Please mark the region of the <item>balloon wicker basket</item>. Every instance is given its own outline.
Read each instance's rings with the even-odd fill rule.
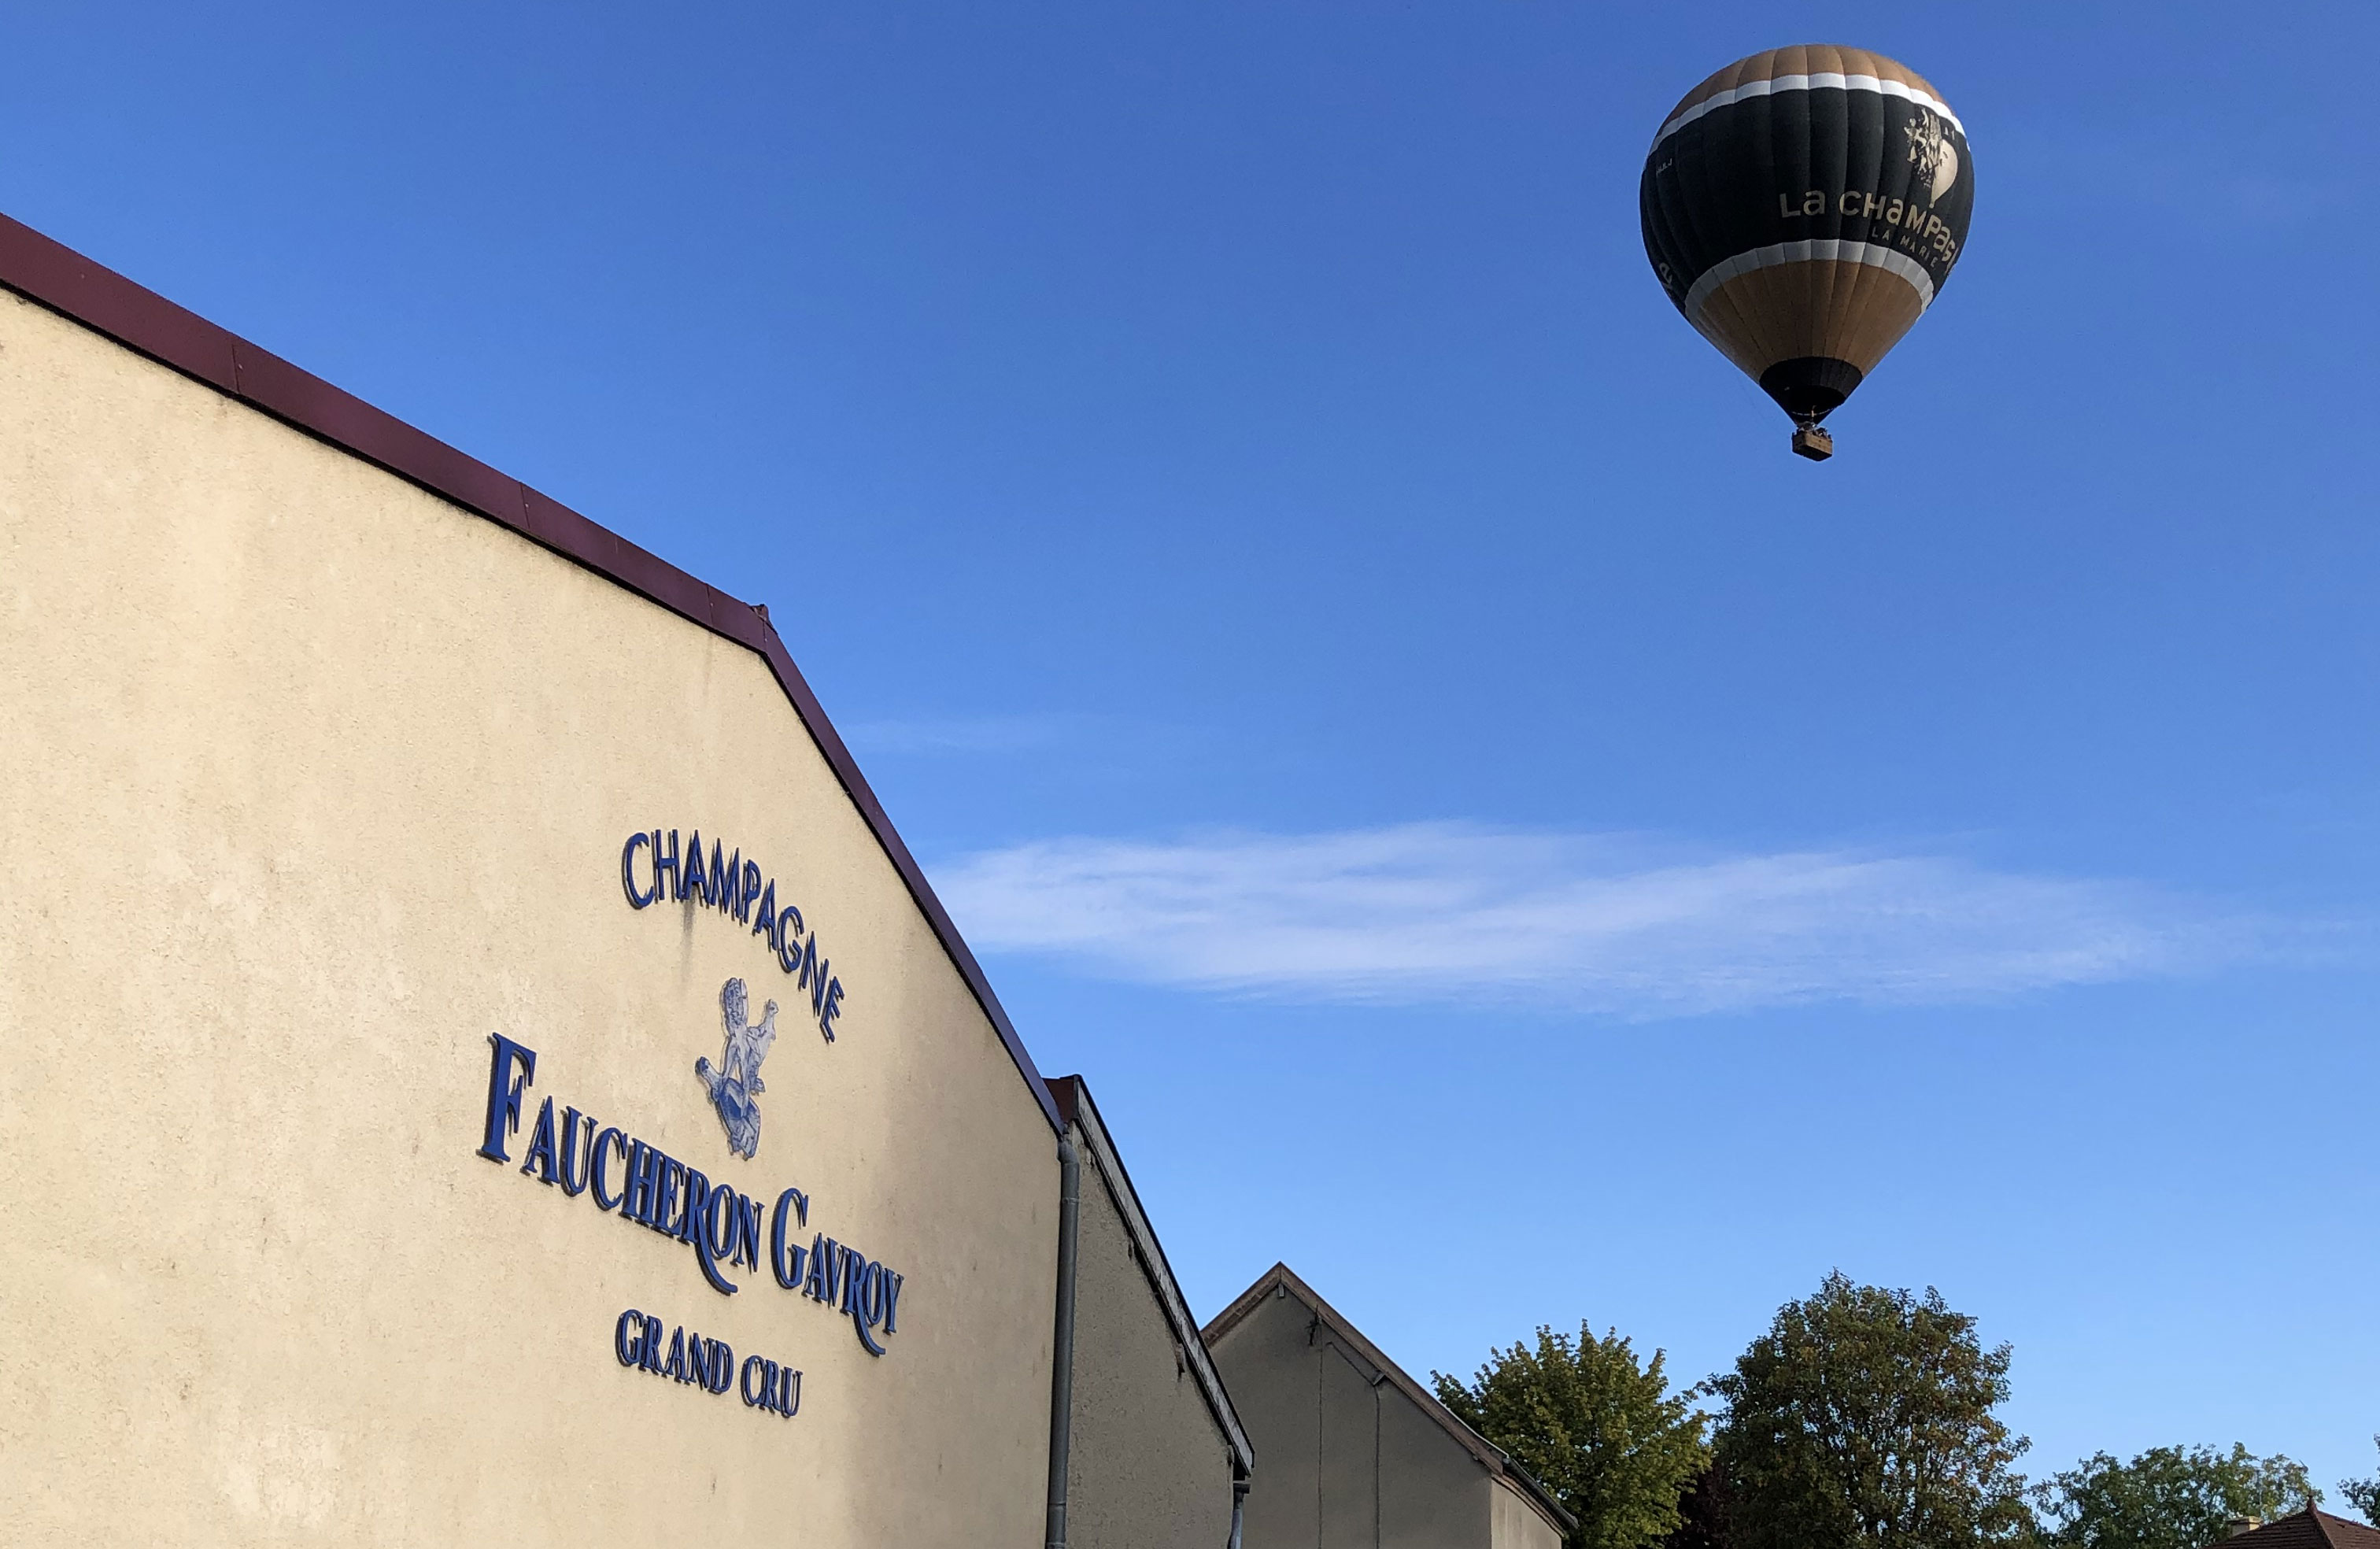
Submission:
[[[1815,461],[1824,461],[1833,455],[1834,445],[1830,433],[1814,422],[1797,425],[1791,439],[1792,451],[1801,457]]]

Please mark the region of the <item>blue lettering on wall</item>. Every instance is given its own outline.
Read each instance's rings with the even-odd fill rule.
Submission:
[[[552,1099],[548,1096],[541,1104],[529,1150],[520,1170],[524,1175],[538,1177],[542,1183],[555,1183],[555,1135]]]
[[[745,1405],[791,1419],[799,1411],[802,1371],[783,1366],[771,1360],[756,1355],[746,1358],[739,1385]]]
[[[535,1054],[500,1034],[492,1034],[490,1040],[493,1049],[485,1137],[478,1153],[498,1163],[509,1162],[504,1144],[505,1135],[518,1131],[521,1102],[527,1086],[534,1077]],[[516,1066],[520,1069],[516,1079],[513,1073]]]
[[[758,1275],[763,1268],[762,1219],[769,1218],[766,1269],[779,1286],[849,1320],[868,1354],[880,1357],[897,1330],[897,1305],[904,1275],[854,1246],[816,1232],[805,1249],[797,1234],[808,1227],[809,1195],[786,1187],[770,1206],[642,1140],[565,1105],[558,1125],[550,1095],[539,1104],[529,1149],[516,1171],[559,1188],[556,1198],[591,1197],[597,1208],[690,1249],[703,1279],[721,1295],[738,1295],[740,1283],[729,1275]],[[734,1354],[724,1346],[679,1327],[664,1347],[661,1323],[634,1309],[623,1314],[616,1332],[621,1361],[722,1393],[732,1379]],[[517,1133],[539,1060],[535,1051],[498,1033],[491,1036],[492,1055],[480,1156],[508,1164],[507,1137]],[[799,1374],[771,1364],[751,1368],[757,1395],[747,1403],[789,1416],[799,1402]]]
[[[654,886],[640,893],[634,880],[634,861],[638,848],[649,844],[650,836],[642,833],[631,835],[623,851],[621,863],[623,886],[632,908],[642,909],[660,898],[660,888],[657,875]]]
[[[575,1197],[587,1188],[589,1179],[586,1163],[579,1153],[579,1138],[582,1128],[590,1142],[594,1137],[592,1119],[585,1119],[575,1107],[565,1107],[560,1133],[560,1149],[557,1165],[558,1180],[566,1194]]]
[[[808,1198],[797,1189],[789,1188],[780,1195],[772,1213],[771,1244],[771,1268],[780,1286],[788,1289],[798,1289],[803,1283],[806,1250],[798,1246],[789,1246],[789,1226],[796,1230],[807,1226]]]
[[[835,1040],[846,994],[816,937],[808,933],[801,909],[791,904],[779,908],[776,883],[756,861],[714,837],[706,855],[700,831],[689,831],[681,848],[680,831],[657,829],[629,834],[620,854],[621,886],[630,908],[641,910],[657,903],[671,902],[710,909],[738,923],[748,923],[750,934],[760,936],[784,973],[796,979],[796,989],[808,992],[815,1023],[827,1043]]]
[[[608,1188],[605,1165],[612,1153],[613,1142],[616,1142],[624,1163],[628,1150],[628,1140],[616,1127],[605,1128],[596,1139],[591,1153],[589,1169],[590,1184],[598,1207],[607,1212],[617,1209],[622,1201],[622,1193]]]
[[[739,1369],[735,1349],[724,1341],[708,1337],[685,1325],[666,1326],[660,1318],[633,1308],[624,1311],[614,1324],[614,1355],[621,1367],[650,1373],[717,1397],[738,1385],[745,1406],[791,1419],[799,1409],[802,1372],[758,1355],[745,1358]]]

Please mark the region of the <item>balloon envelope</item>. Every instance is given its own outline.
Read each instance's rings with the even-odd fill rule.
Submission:
[[[1807,44],[1754,55],[1713,75],[1681,100],[1658,132],[1639,185],[1644,240],[1657,276],[1686,319],[1803,424],[1814,426],[1847,397],[1932,302],[1963,249],[1973,199],[1973,165],[1962,124],[1928,82],[1895,61],[1864,49]]]

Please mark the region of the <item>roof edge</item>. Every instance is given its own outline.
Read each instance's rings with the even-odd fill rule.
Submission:
[[[6,215],[0,213],[0,287],[494,523],[762,657],[997,1032],[1053,1132],[1064,1129],[1053,1098],[978,964],[762,609],[734,598],[565,506]]]
[[[1220,1340],[1279,1289],[1297,1298],[1338,1337],[1343,1340],[1461,1445],[1493,1475],[1512,1484],[1528,1503],[1540,1511],[1565,1538],[1576,1530],[1578,1520],[1554,1497],[1549,1490],[1494,1444],[1482,1436],[1415,1380],[1284,1263],[1278,1262],[1201,1331],[1206,1340]]]
[[[2296,1526],[2301,1518],[2305,1528],[2310,1529],[2317,1542],[2338,1549],[2374,1549],[2380,1544],[2380,1527],[2325,1511],[2311,1500],[2297,1511],[2274,1519],[2221,1542],[2212,1549],[2230,1549],[2231,1544],[2250,1544],[2261,1537],[2267,1543],[2285,1543],[2304,1537]]]
[[[1254,1470],[1254,1448],[1208,1348],[1203,1333],[1191,1311],[1111,1136],[1082,1077],[1074,1075],[1056,1078],[1047,1083],[1063,1121],[1082,1131],[1094,1165],[1123,1220],[1146,1275],[1179,1340],[1215,1419],[1224,1432],[1239,1472],[1245,1477]]]

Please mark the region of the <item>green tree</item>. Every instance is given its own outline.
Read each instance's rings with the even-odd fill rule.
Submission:
[[[1737,1549],[1733,1492],[1730,1480],[1715,1460],[1689,1484],[1680,1503],[1680,1524],[1663,1542],[1663,1549]]]
[[[1939,1295],[1855,1285],[1837,1270],[1807,1299],[1787,1303],[1733,1366],[1705,1385],[1726,1403],[1717,1436],[1717,1455],[1731,1493],[1731,1535],[1739,1549],[1966,1549],[2022,1540],[2031,1530],[2022,1481],[2010,1468],[2028,1442],[2011,1435],[1994,1411],[2009,1396],[2010,1347],[1983,1348],[1973,1318],[1951,1311]]]
[[[2226,1453],[2213,1446],[2152,1448],[2123,1463],[2104,1451],[2034,1487],[2041,1506],[2043,1540],[2058,1549],[2206,1549],[2227,1537],[2233,1519],[2252,1516],[2269,1520],[2321,1500],[2303,1465],[2280,1455],[2260,1458],[2237,1443]]]
[[[2380,1473],[2369,1478],[2342,1480],[2338,1485],[2339,1493],[2371,1523],[2380,1527]],[[2374,1442],[2380,1446],[2380,1434],[2374,1434]]]
[[[1661,1350],[1641,1364],[1628,1339],[1610,1330],[1599,1340],[1584,1323],[1575,1340],[1540,1326],[1534,1350],[1523,1344],[1494,1352],[1468,1386],[1443,1372],[1431,1374],[1439,1398],[1543,1483],[1579,1520],[1570,1549],[1642,1549],[1678,1527],[1680,1495],[1709,1461],[1703,1418],[1687,1393],[1670,1394]]]

